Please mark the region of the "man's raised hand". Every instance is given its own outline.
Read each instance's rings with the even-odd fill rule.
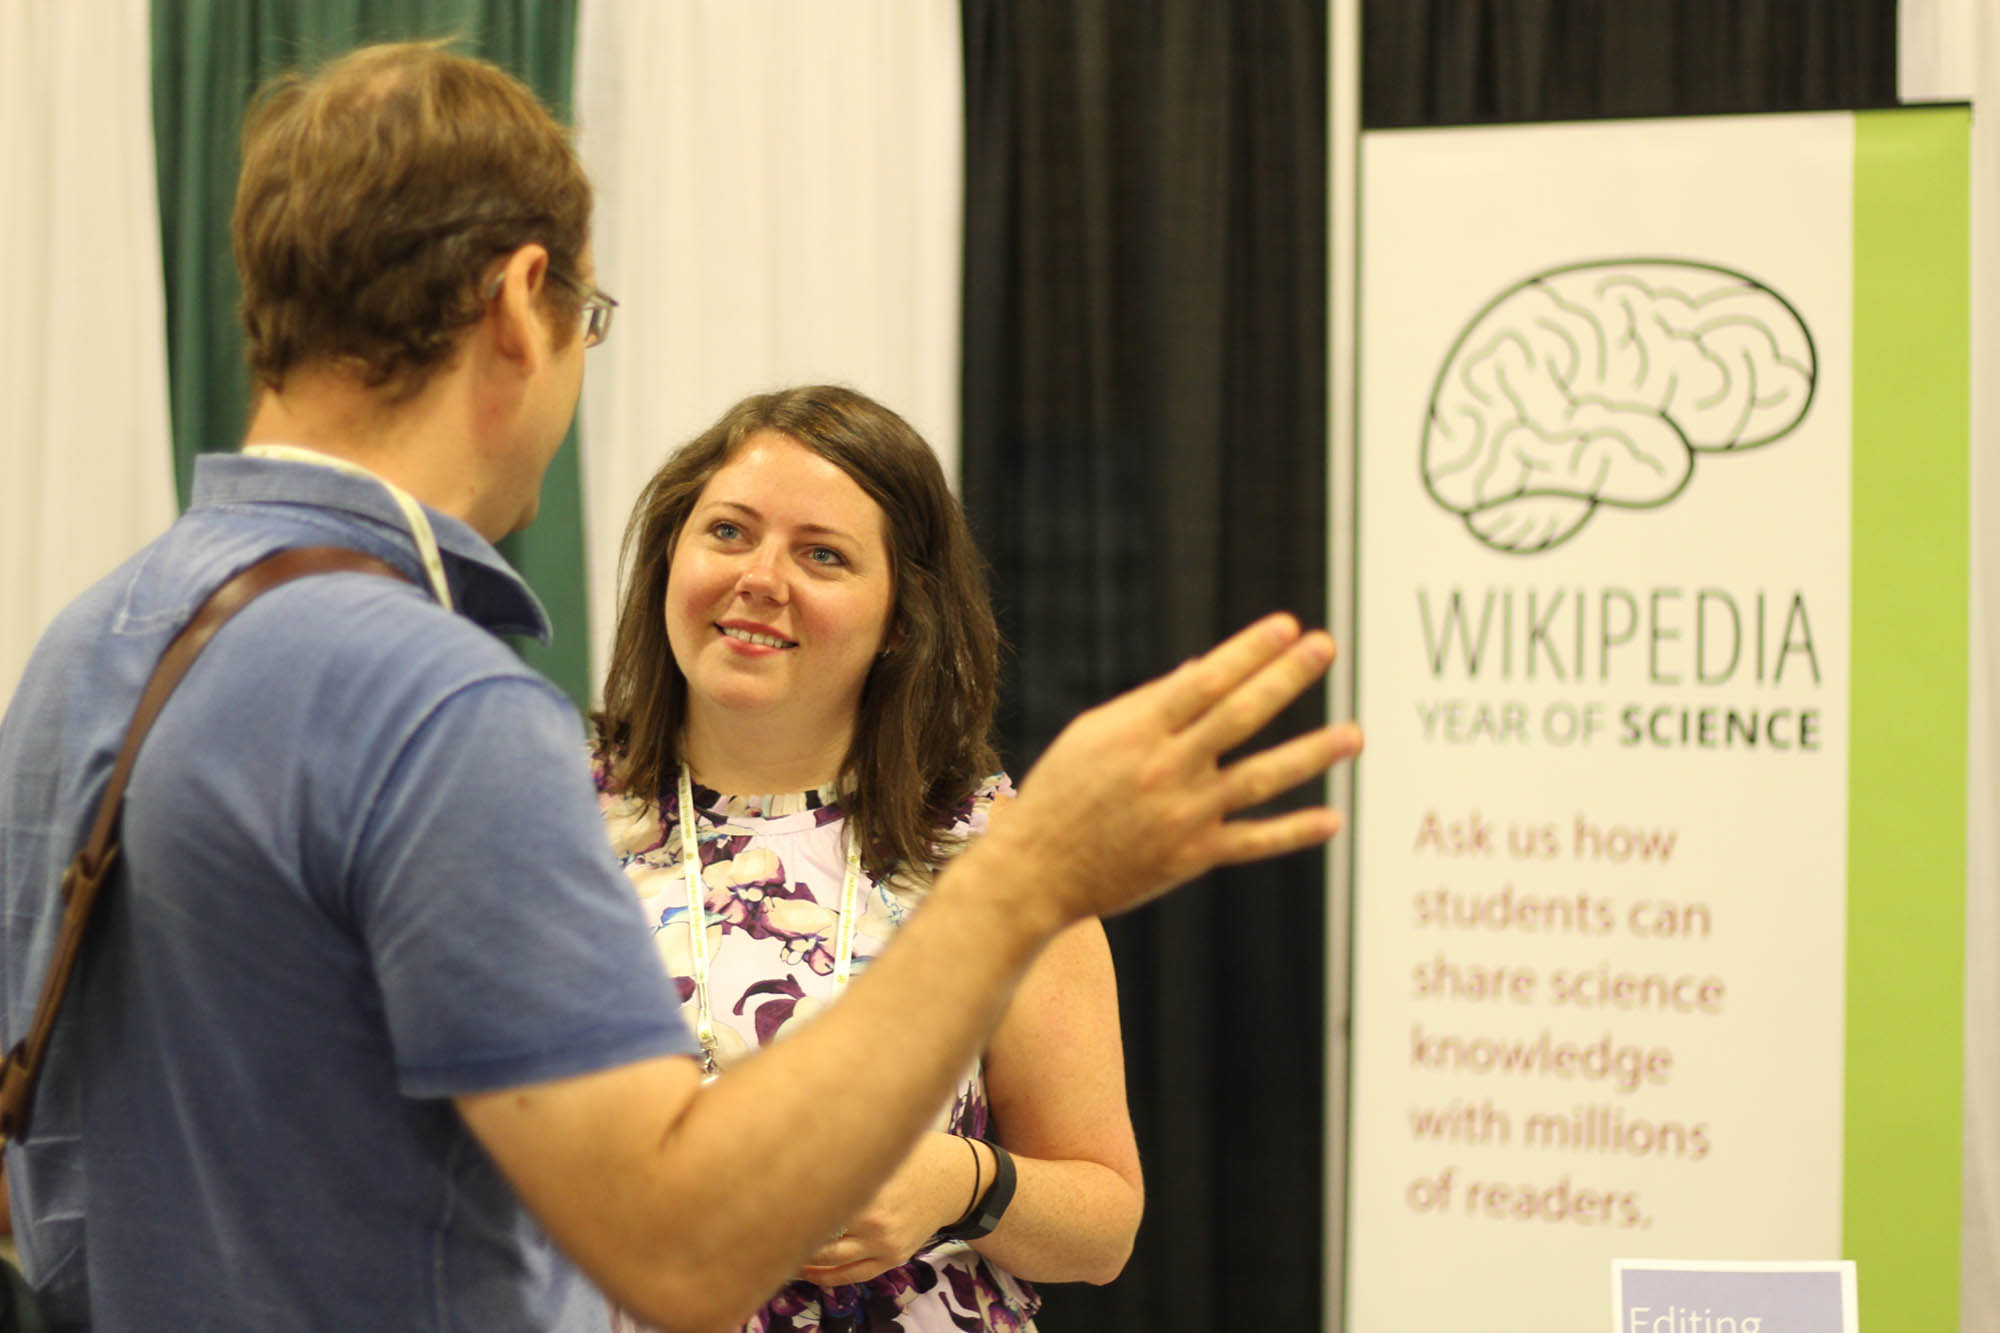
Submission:
[[[1324,674],[1334,659],[1334,641],[1322,631],[1302,632],[1292,616],[1267,616],[1179,669],[1079,716],[1054,741],[1025,779],[1013,808],[995,824],[992,836],[1014,842],[1049,870],[1044,886],[1065,918],[1109,915],[1128,909],[1214,867],[1282,854],[1324,841],[1341,828],[1338,813],[1320,806],[1259,818],[1230,817],[1320,774],[1359,751],[1362,737],[1354,724],[1324,727],[1224,764],[1222,757],[1251,737]]]

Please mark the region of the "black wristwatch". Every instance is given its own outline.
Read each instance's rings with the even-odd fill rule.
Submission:
[[[983,1198],[958,1222],[936,1233],[942,1240],[971,1241],[987,1236],[995,1229],[1010,1204],[1016,1188],[1016,1168],[1010,1154],[997,1143],[986,1141],[995,1158],[995,1179]]]

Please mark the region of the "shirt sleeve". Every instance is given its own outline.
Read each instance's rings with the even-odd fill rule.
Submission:
[[[633,896],[607,845],[575,713],[552,688],[536,680],[500,676],[462,687],[429,713],[401,749],[372,802],[349,882],[350,900],[373,961],[402,1091],[413,1098],[454,1096],[581,1075],[660,1055],[696,1050]]]

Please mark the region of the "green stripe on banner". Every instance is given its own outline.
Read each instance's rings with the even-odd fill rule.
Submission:
[[[1849,760],[1847,1006],[1843,1231],[1845,1256],[1857,1260],[1862,1306],[1877,1327],[1955,1333],[1959,1326],[1969,529],[1969,113],[1961,107],[1858,114],[1855,119],[1851,750]]]

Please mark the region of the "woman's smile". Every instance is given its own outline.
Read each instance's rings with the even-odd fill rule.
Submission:
[[[760,649],[779,651],[797,648],[796,643],[762,626],[748,625],[738,621],[717,625],[719,632],[729,639],[744,646],[745,651]]]

